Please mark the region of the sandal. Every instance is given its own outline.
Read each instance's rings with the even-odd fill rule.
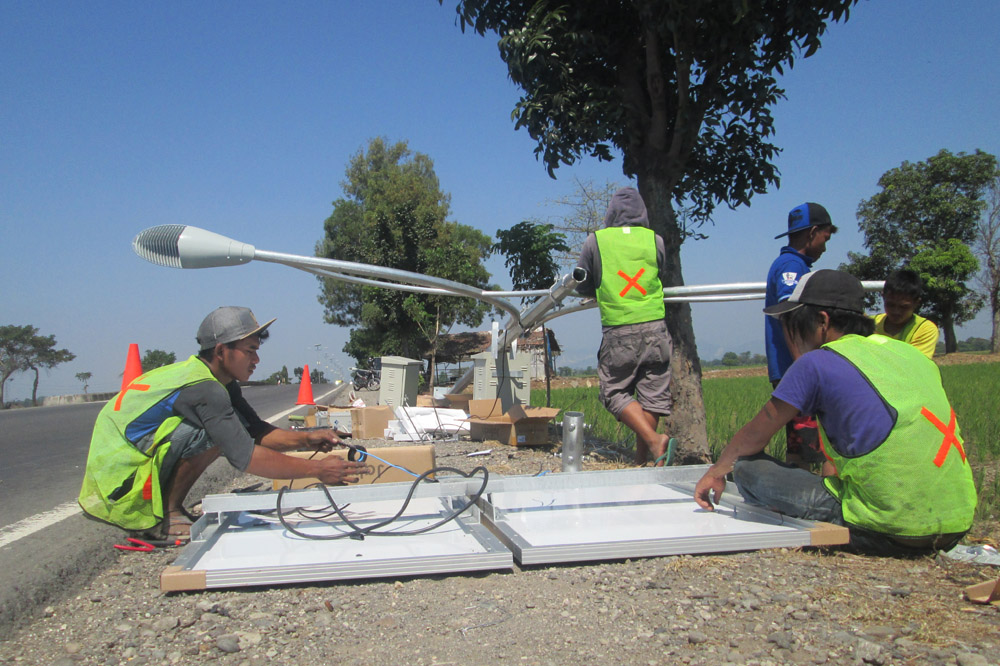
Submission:
[[[654,461],[654,466],[659,466],[661,462],[665,466],[670,466],[675,455],[676,449],[676,438],[670,438],[663,454]]]
[[[165,535],[169,538],[186,540],[190,540],[192,521],[188,516],[190,515],[184,510],[169,511],[167,518],[166,533]]]

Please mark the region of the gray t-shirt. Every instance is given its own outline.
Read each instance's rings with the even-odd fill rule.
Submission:
[[[220,447],[223,456],[237,469],[244,471],[249,464],[256,440],[275,428],[260,418],[242,395],[238,382],[234,380],[225,386],[215,381],[204,381],[181,389],[173,406],[174,412],[185,420],[182,425],[204,432],[214,446]]]

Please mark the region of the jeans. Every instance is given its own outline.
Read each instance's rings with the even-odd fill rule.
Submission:
[[[844,520],[841,504],[826,488],[821,477],[792,465],[785,464],[765,454],[761,453],[739,459],[733,467],[733,477],[739,491],[746,502],[769,509],[788,516],[814,521],[820,521],[848,527],[850,532],[850,548],[870,554],[888,556],[922,556],[940,549],[948,550],[956,544],[965,533],[932,536],[914,539],[904,538],[899,539],[850,524]]]

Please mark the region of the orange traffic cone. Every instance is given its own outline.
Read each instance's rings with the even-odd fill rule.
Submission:
[[[312,388],[309,367],[306,363],[304,367],[298,395],[297,405],[315,405]]]
[[[137,378],[143,374],[138,345],[132,342],[129,347],[123,378],[121,389],[124,390]]]

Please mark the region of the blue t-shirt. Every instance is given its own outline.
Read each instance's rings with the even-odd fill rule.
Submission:
[[[791,365],[772,395],[777,398],[799,409],[803,415],[814,415],[820,420],[829,442],[842,457],[856,457],[869,453],[883,443],[894,426],[894,413],[859,370],[842,356],[828,349],[819,349],[805,354]]]
[[[765,307],[771,306],[787,299],[792,293],[800,278],[810,272],[814,259],[806,256],[789,246],[784,246],[770,268],[767,278],[765,297]],[[768,376],[772,382],[780,379],[792,363],[792,358],[785,342],[780,322],[776,317],[765,316],[765,351],[768,363]]]

